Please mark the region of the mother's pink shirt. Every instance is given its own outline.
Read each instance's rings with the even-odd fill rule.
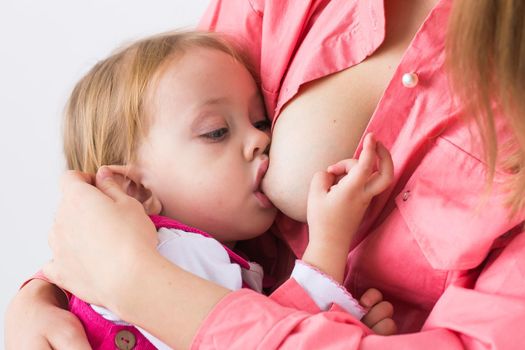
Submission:
[[[472,139],[475,128],[460,121],[461,113],[453,101],[444,69],[444,38],[451,1],[442,0],[433,10],[410,45],[386,90],[367,128],[390,149],[395,165],[395,182],[391,189],[374,200],[349,255],[345,286],[356,296],[371,286],[380,289],[395,308],[395,319],[402,335],[389,337],[374,336],[357,321],[334,305],[332,311],[321,313],[305,293],[293,280],[284,284],[269,298],[244,290],[231,293],[218,304],[205,321],[193,342],[193,348],[242,349],[260,348],[319,349],[462,348],[514,349],[525,342],[525,235],[521,234],[523,218],[509,219],[502,204],[501,185],[506,175],[497,171],[493,192],[484,196],[485,174],[482,151]],[[301,84],[358,64],[378,48],[385,36],[383,0],[288,1],[274,0],[213,0],[202,21],[201,28],[232,34],[246,48],[259,73],[270,117],[276,119],[282,106],[296,94]],[[277,224],[283,239],[299,258],[307,242],[306,226],[281,217]],[[500,142],[509,136],[502,122],[498,119],[498,134]],[[419,78],[416,84],[403,83],[403,77]]]

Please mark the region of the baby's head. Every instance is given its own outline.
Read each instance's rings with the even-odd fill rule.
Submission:
[[[141,202],[148,214],[161,214],[211,233],[223,243],[255,237],[267,230],[275,218],[276,210],[260,189],[260,181],[268,166],[267,150],[270,144],[269,125],[257,86],[244,61],[232,46],[214,33],[183,32],[158,35],[132,44],[100,62],[76,85],[67,105],[65,122],[64,147],[68,168],[94,173],[103,165],[109,165],[125,191]]]

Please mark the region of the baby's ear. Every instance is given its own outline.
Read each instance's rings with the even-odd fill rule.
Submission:
[[[148,215],[159,215],[162,209],[162,205],[156,196],[150,190],[143,186],[139,175],[132,166],[126,165],[106,165],[114,175],[115,182],[120,186],[125,193],[139,201],[143,206]]]

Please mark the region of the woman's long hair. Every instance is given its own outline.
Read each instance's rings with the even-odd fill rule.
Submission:
[[[485,153],[485,159],[488,166],[488,181],[492,182],[497,166],[501,165],[511,173],[508,185],[508,203],[514,214],[523,209],[525,202],[525,0],[456,0],[453,5],[447,37],[447,56],[453,87],[463,103],[469,115],[473,116],[480,130]],[[503,115],[509,128],[513,133],[510,142],[503,142],[497,138],[495,118],[498,114]]]

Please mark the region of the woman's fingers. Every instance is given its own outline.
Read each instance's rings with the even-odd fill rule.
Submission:
[[[68,170],[62,175],[60,183],[60,187],[62,191],[67,188],[73,184],[79,184],[86,183],[84,184],[94,185],[95,179],[92,174],[85,173],[73,170]]]
[[[57,284],[86,301],[92,303],[109,304],[116,293],[124,290],[127,279],[122,274],[122,266],[128,266],[139,249],[145,253],[157,254],[156,248],[157,238],[155,227],[144,211],[144,207],[136,200],[125,193],[118,184],[111,171],[107,172],[102,170],[96,181],[98,188],[86,183],[82,175],[71,173],[65,176],[63,193],[49,237],[49,242],[53,255],[53,261],[44,266],[43,272]]]
[[[378,290],[374,288],[369,288],[361,297],[359,301],[362,306],[366,308],[370,308],[376,304],[383,300],[383,298],[382,293]]]
[[[391,318],[393,314],[394,309],[392,304],[386,301],[381,301],[381,302],[373,306],[365,316],[363,317],[362,322],[366,324],[371,328],[372,328],[382,320],[384,319]]]
[[[65,310],[61,310],[61,314],[60,324],[50,328],[50,331],[47,335],[47,339],[53,350],[54,349],[88,350],[92,349],[88,341],[82,325],[78,318],[71,313]]]
[[[397,330],[397,326],[392,318],[385,318],[374,325],[374,326],[370,328],[377,334],[385,336],[396,334]]]
[[[49,281],[49,283],[52,283],[57,286],[61,286],[61,288],[64,288],[63,280],[62,275],[60,272],[60,269],[58,265],[53,260],[49,260],[41,269],[41,270],[44,275]]]
[[[377,334],[384,335],[394,335],[397,330],[396,324],[392,319],[393,311],[393,307],[391,303],[383,301],[383,297],[381,292],[374,288],[370,288],[362,295],[359,301],[362,306],[369,309],[368,313],[360,320]]]
[[[81,323],[77,317],[63,308],[68,304],[62,291],[46,281],[35,279],[28,282],[17,294],[10,303],[7,309],[5,321],[5,346],[7,350],[30,349],[64,349],[85,350],[90,348],[87,338]]]
[[[98,169],[96,176],[96,186],[100,190],[114,201],[128,200],[131,198],[117,182],[114,177],[113,173],[108,167],[104,166]]]

